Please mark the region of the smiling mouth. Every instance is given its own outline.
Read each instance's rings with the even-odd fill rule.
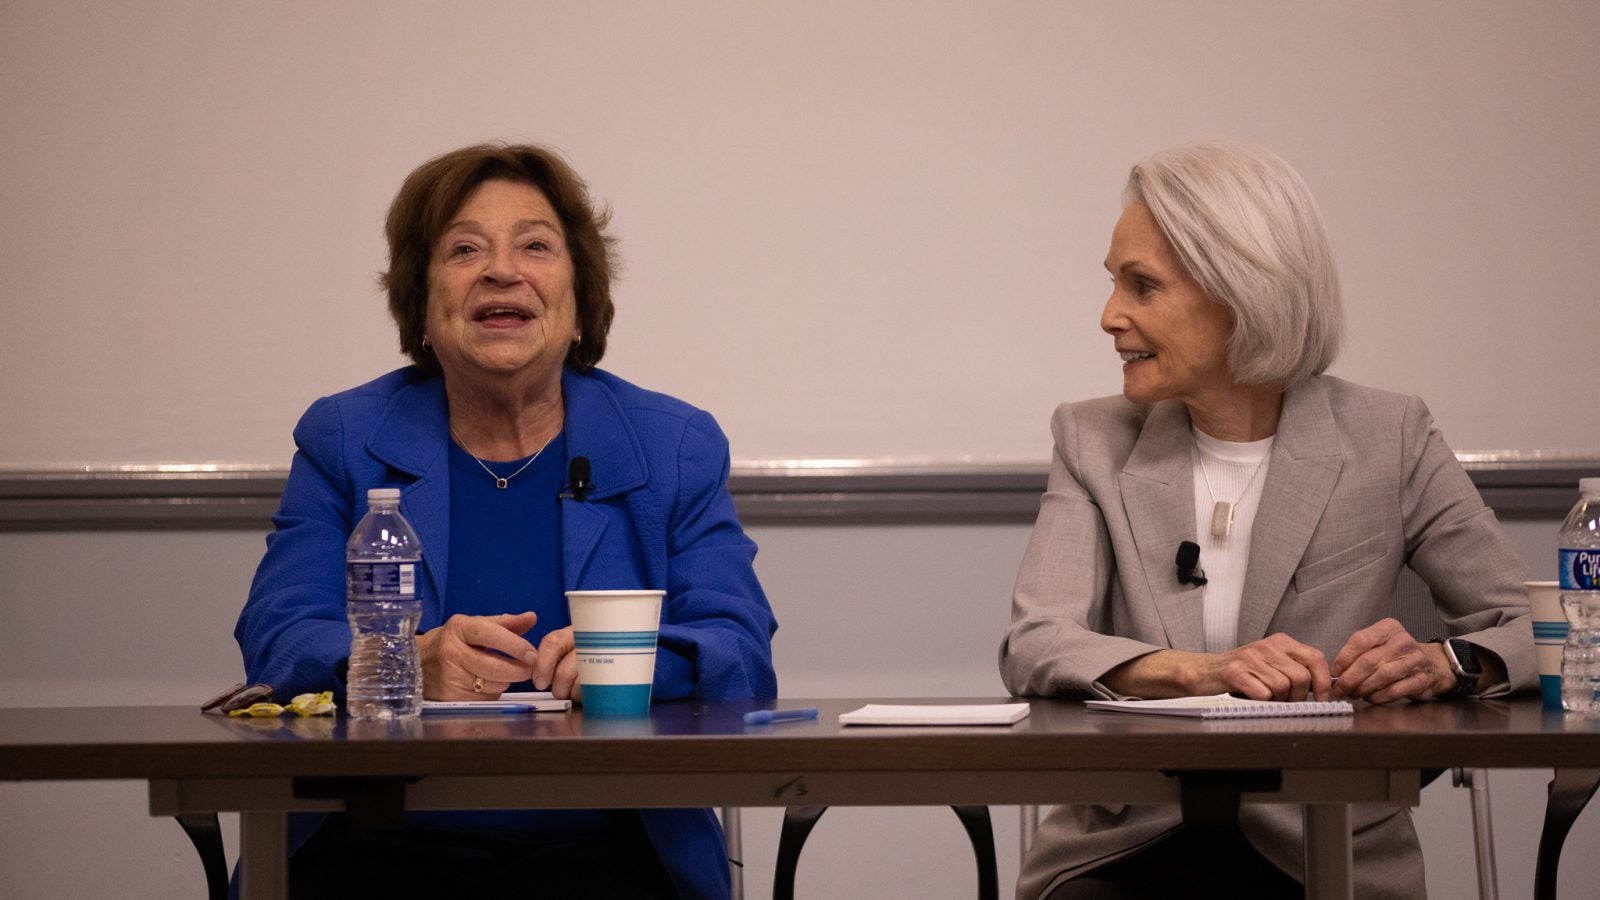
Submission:
[[[1155,354],[1150,352],[1136,351],[1132,352],[1128,351],[1120,351],[1119,355],[1124,363],[1130,363],[1145,359],[1154,358]]]
[[[499,323],[518,322],[524,322],[533,319],[532,313],[525,309],[511,306],[491,306],[485,308],[477,313],[473,320],[477,322],[495,322]]]

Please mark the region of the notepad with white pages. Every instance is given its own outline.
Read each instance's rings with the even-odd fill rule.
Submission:
[[[1216,695],[1153,700],[1138,700],[1118,701],[1092,700],[1085,703],[1088,708],[1103,711],[1212,719],[1322,716],[1353,715],[1353,705],[1346,700],[1326,701],[1262,701],[1235,697],[1224,693]]]
[[[499,699],[471,701],[441,701],[423,700],[420,711],[424,714],[508,714],[542,712],[556,712],[569,710],[573,704],[570,699],[556,700],[550,692],[508,692],[500,695]]]
[[[842,725],[919,726],[1012,725],[1029,715],[1029,705],[1025,703],[1008,704],[947,705],[899,705],[867,704],[860,708],[840,715],[839,720]]]

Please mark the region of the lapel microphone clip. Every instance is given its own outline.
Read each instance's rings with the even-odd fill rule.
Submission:
[[[572,499],[578,502],[584,502],[587,495],[594,487],[591,477],[591,467],[590,460],[583,456],[578,456],[571,459],[569,465],[569,488],[558,495],[558,499]]]
[[[1193,541],[1182,541],[1179,546],[1176,557],[1177,579],[1180,583],[1201,586],[1208,582],[1203,571],[1199,566],[1199,559],[1200,547]]]

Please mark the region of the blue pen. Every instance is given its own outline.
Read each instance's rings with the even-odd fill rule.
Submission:
[[[442,714],[449,715],[504,715],[533,713],[538,711],[538,707],[531,704],[518,704],[514,705],[486,707],[487,706],[423,706],[422,713],[430,715]]]
[[[809,720],[819,718],[819,711],[817,707],[783,710],[760,710],[744,713],[743,722],[748,725],[755,725],[768,724],[775,722]]]

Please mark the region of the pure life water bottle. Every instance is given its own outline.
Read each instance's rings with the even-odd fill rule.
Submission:
[[[347,544],[347,612],[352,636],[347,685],[348,709],[350,716],[367,719],[389,719],[419,715],[422,696],[422,670],[415,636],[422,608],[415,588],[422,548],[414,529],[399,512],[399,489],[377,488],[367,491],[369,510],[356,526]]]
[[[1600,715],[1600,478],[1582,478],[1579,485],[1581,497],[1564,522],[1560,537],[1560,566],[1559,577],[1562,607],[1569,624],[1568,637],[1562,656],[1562,703],[1567,711]]]

